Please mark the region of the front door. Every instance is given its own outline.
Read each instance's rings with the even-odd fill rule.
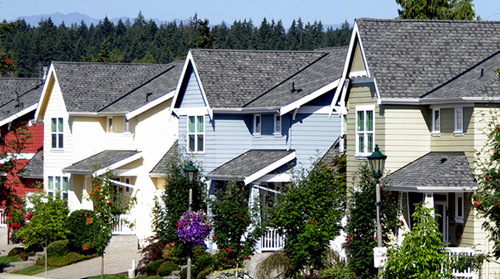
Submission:
[[[438,224],[440,232],[442,233],[442,240],[444,244],[448,244],[448,218],[447,214],[448,208],[448,199],[447,195],[436,195],[435,193],[434,197],[435,219]]]

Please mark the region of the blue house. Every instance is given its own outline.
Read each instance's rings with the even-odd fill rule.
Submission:
[[[287,51],[221,50],[193,49],[188,53],[173,101],[173,113],[179,117],[178,144],[180,151],[187,154],[202,165],[203,171],[210,194],[214,193],[219,182],[230,181],[240,181],[249,188],[251,202],[260,196],[268,198],[278,191],[281,185],[291,180],[291,169],[309,169],[315,159],[322,158],[342,134],[342,121],[332,100],[338,100],[336,94],[348,48],[341,47],[309,51]]]

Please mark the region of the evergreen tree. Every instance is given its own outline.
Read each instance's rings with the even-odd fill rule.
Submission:
[[[396,3],[402,8],[398,10],[399,18],[404,19],[427,19],[450,20],[473,20],[476,16],[473,7],[472,0],[437,0],[433,1],[423,0],[396,0]]]

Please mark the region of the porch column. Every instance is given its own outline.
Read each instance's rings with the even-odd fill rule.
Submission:
[[[433,193],[425,193],[424,196],[424,207],[434,209],[434,200]],[[432,216],[434,217],[435,215],[434,210],[432,210]]]
[[[258,188],[254,187],[255,183],[251,183],[250,186],[250,191],[248,203],[249,210],[252,212],[254,208],[260,208],[260,193]],[[260,241],[257,241],[256,246],[255,252],[258,253],[262,253],[261,248]],[[253,229],[253,225],[250,225],[249,229],[247,233],[252,231]],[[260,219],[260,210],[258,210],[258,215]]]

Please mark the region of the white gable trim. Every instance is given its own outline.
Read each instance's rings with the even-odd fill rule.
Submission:
[[[244,179],[244,184],[247,185],[266,175],[270,172],[287,163],[296,158],[296,153],[294,150],[294,152],[275,162],[252,174]]]
[[[40,120],[38,119],[43,119],[43,116],[40,115],[42,107],[46,107],[48,102],[47,95],[48,95],[47,91],[50,83],[51,78],[55,79],[53,80],[54,86],[59,83],[56,75],[55,70],[53,63],[51,63],[42,91],[34,117],[35,121]]]
[[[292,103],[281,108],[279,113],[280,115],[281,116],[291,111],[301,107],[303,105],[310,101],[315,99],[332,90],[338,86],[340,82],[340,78],[322,87],[310,94]]]
[[[108,180],[114,184],[121,186],[127,187],[133,189],[135,189],[135,186],[133,185],[118,181],[114,180],[110,180],[112,179]]]
[[[38,104],[35,104],[25,108],[18,112],[1,121],[0,122],[0,127],[5,125],[27,114],[32,111],[37,109]]]
[[[174,97],[175,91],[174,89],[173,91],[169,92],[166,94],[142,106],[126,114],[125,115],[126,119],[129,120],[142,113]]]
[[[138,153],[133,155],[126,158],[122,160],[112,164],[104,168],[97,170],[96,173],[97,176],[103,175],[105,173],[109,170],[114,170],[120,167],[137,160],[143,157],[141,152]]]
[[[172,105],[175,109],[175,105],[179,96],[182,85],[183,82],[186,77],[188,66],[191,64],[192,67],[195,75],[198,81],[199,86],[202,93],[202,96],[204,100],[207,105],[206,109],[211,118],[213,119],[213,111],[208,102],[205,91],[200,79],[199,78],[199,74],[193,58],[192,55],[191,51],[189,51],[183,67],[182,73],[177,85],[174,96],[172,101]]]

